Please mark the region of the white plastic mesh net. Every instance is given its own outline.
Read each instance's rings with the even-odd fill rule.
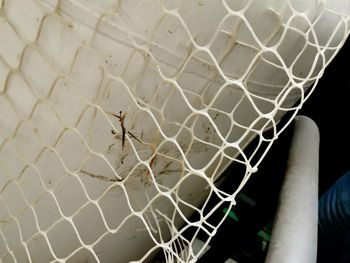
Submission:
[[[193,247],[193,239],[200,233],[207,236],[206,245],[222,222],[210,223],[210,216],[225,202],[229,208],[235,204],[235,197],[254,171],[270,146],[284,128],[278,130],[275,125],[288,110],[294,116],[306,98],[305,91],[314,87],[327,65],[335,55],[349,34],[350,1],[323,1],[277,0],[259,1],[237,0],[118,0],[0,0],[0,254],[1,262],[109,262],[150,261],[156,252],[162,251],[167,262],[195,262],[206,244],[198,250]],[[217,188],[217,179],[230,163],[246,167],[241,184],[228,193]],[[243,150],[254,137],[260,138],[255,151],[248,156]],[[263,132],[269,128],[274,130],[271,138],[264,137]],[[208,198],[217,198],[216,206],[208,206]],[[196,220],[189,220],[194,213]]]

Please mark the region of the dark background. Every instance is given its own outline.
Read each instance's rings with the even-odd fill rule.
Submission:
[[[228,217],[224,222],[210,242],[211,248],[199,259],[199,263],[213,262],[222,263],[231,257],[241,263],[263,263],[269,246],[263,246],[264,241],[256,234],[262,230],[271,235],[271,229],[278,204],[280,188],[284,178],[290,143],[293,133],[293,123],[276,140],[260,165],[257,173],[253,174],[236,199],[237,205],[232,209],[237,217],[238,221]],[[350,168],[350,129],[347,124],[350,119],[350,38],[326,69],[316,88],[304,105],[299,114],[308,116],[316,122],[320,132],[319,195],[323,194],[330,186]],[[244,174],[245,167],[237,165],[232,165],[223,174],[224,181],[220,184],[219,188],[228,193],[237,188],[242,178],[236,175]],[[224,203],[210,218],[209,222],[215,225],[223,218],[225,209],[229,205]],[[213,197],[205,208],[210,209],[217,204],[217,200]],[[244,150],[250,152],[254,147],[254,141]],[[208,236],[199,234],[197,237],[202,240],[207,240]],[[196,230],[188,230],[188,238],[192,237]],[[192,218],[193,222],[199,218]],[[247,198],[252,201],[247,203]]]
[[[300,113],[309,116],[315,121],[319,128],[320,132],[320,152],[319,191],[321,195],[327,189],[341,176],[350,168],[350,130],[349,126],[350,114],[350,39],[348,39],[344,46],[326,69],[325,72],[311,97],[305,103]]]
[[[211,249],[203,255],[199,262],[224,262],[229,257],[236,259],[239,263],[257,263],[264,262],[267,248],[262,251],[261,247],[262,243],[257,234],[261,230],[272,226],[278,202],[280,188],[284,178],[289,146],[293,133],[293,125],[289,126],[274,143],[269,152],[260,165],[258,170],[247,183],[240,193],[254,201],[254,206],[250,205],[237,195],[237,205],[233,208],[240,222],[234,222],[231,218],[227,218],[224,223],[210,243]],[[319,176],[319,192],[320,196],[340,177],[350,168],[350,129],[347,124],[350,119],[350,38],[326,69],[316,88],[304,105],[299,114],[308,116],[315,121],[319,129],[320,135]],[[239,167],[231,166],[225,173],[225,180],[220,186],[224,191],[229,192],[231,188],[239,183],[242,178],[233,177],[232,175],[242,174]],[[219,221],[223,214],[219,209],[212,221],[215,226],[215,220]]]

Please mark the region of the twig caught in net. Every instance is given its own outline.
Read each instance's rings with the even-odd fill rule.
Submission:
[[[198,0],[118,0],[26,0],[0,0],[0,261],[5,262],[142,262],[151,260],[160,250],[167,262],[196,262],[227,215],[214,224],[209,219],[223,203],[234,206],[236,195],[255,171],[273,142],[285,128],[277,129],[277,123],[286,112],[292,113],[288,125],[309,95],[327,66],[342,46],[349,33],[349,1],[326,0],[318,1],[272,0],[262,1]],[[229,164],[245,167],[240,185],[228,193],[217,188],[218,179]],[[249,155],[243,151],[254,138],[258,138],[256,149]],[[199,248],[195,248],[194,241],[199,234],[207,237]],[[270,128],[274,136],[267,138],[262,134]],[[208,204],[209,198],[218,200],[213,207]]]

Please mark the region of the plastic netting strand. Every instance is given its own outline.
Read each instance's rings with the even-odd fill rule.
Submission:
[[[253,173],[273,142],[284,128],[278,130],[276,125],[285,113],[292,112],[291,121],[306,98],[305,91],[313,89],[327,66],[343,44],[349,32],[350,1],[328,1],[270,0],[266,1],[218,0],[101,0],[0,0],[0,258],[2,262],[137,262],[149,261],[161,250],[167,262],[195,262],[226,217],[213,224],[209,217],[225,203],[229,207],[235,204],[235,197]],[[229,164],[245,166],[240,185],[229,193],[219,190],[217,182],[222,173]],[[257,149],[248,155],[244,150],[254,137],[258,139]],[[201,247],[194,247],[194,240],[200,234],[207,237]],[[272,128],[273,136],[267,139],[262,132]],[[209,205],[209,198],[217,200],[216,205]]]

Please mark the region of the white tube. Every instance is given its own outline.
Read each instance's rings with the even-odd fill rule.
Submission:
[[[265,262],[272,263],[289,263],[307,263],[316,262],[317,242],[318,182],[319,146],[319,133],[316,124],[310,119],[304,116],[300,116],[295,119],[295,129],[289,154],[286,175],[282,188],[280,196],[280,201],[272,233],[272,237],[266,260]]]

